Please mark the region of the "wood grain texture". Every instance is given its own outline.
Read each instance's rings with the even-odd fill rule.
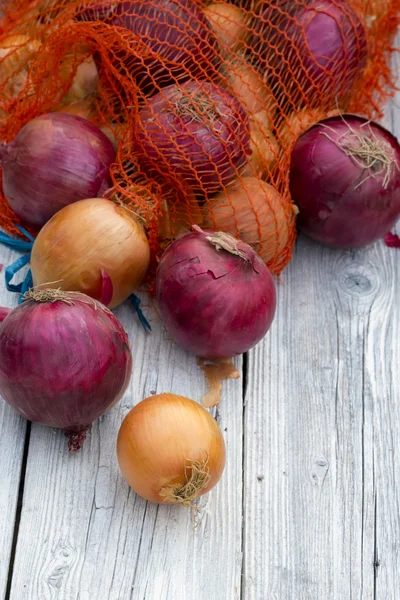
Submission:
[[[1,476],[0,483],[0,598],[5,597],[12,547],[21,470],[26,428],[26,421],[17,415],[2,399],[0,405],[0,472]],[[17,297],[7,292],[2,284],[0,290],[0,306],[11,307],[17,305]],[[0,255],[0,263],[5,264],[0,276],[4,276],[4,269],[20,255],[2,247]]]
[[[292,262],[284,274],[275,323],[265,342],[250,353],[244,424],[244,556],[243,597],[247,600],[397,600],[400,592],[400,520],[399,493],[400,471],[399,445],[400,433],[400,352],[399,333],[400,251],[386,248],[382,242],[360,251],[336,251],[324,248],[300,235]],[[388,107],[384,123],[400,136],[400,95]]]
[[[200,522],[197,532],[193,532],[193,513],[182,507],[152,505],[136,496],[122,479],[117,466],[115,444],[119,426],[124,416],[135,403],[155,392],[171,391],[199,400],[205,389],[204,380],[194,358],[184,353],[169,340],[154,313],[144,308],[152,317],[153,334],[147,336],[140,328],[130,307],[122,307],[117,312],[128,332],[134,351],[133,375],[130,387],[120,404],[95,424],[81,452],[75,455],[68,455],[63,434],[36,425],[32,427],[23,504],[10,598],[14,600],[172,600],[236,600],[240,595],[241,559],[242,454],[242,381],[238,380],[228,382],[225,389],[225,400],[216,413],[226,441],[228,457],[226,469],[219,486],[201,500]]]

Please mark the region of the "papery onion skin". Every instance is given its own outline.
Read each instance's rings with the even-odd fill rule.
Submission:
[[[199,404],[185,397],[165,393],[149,397],[135,406],[125,418],[118,433],[117,452],[120,469],[129,485],[142,497],[153,502],[170,504],[179,502],[165,494],[165,489],[182,488],[186,482],[188,473],[184,469],[194,462],[204,462],[210,478],[208,483],[195,497],[201,496],[215,486],[222,474],[225,463],[225,446],[222,433],[215,419]]]
[[[108,309],[84,295],[43,290],[38,297],[44,298],[47,291],[48,300],[28,299],[10,313],[0,326],[0,395],[26,419],[48,426],[60,428],[71,434],[80,432],[112,407],[122,396],[128,385],[132,369],[132,357],[127,335],[118,320]]]
[[[133,149],[143,169],[163,175],[170,180],[184,180],[192,190],[205,195],[219,189],[233,178],[246,161],[246,157],[251,154],[248,118],[242,105],[227,90],[208,82],[189,81],[181,86],[172,85],[150,99],[147,106],[140,110],[136,132],[133,142]]]
[[[293,201],[299,208],[298,227],[310,237],[328,246],[342,248],[357,248],[365,246],[383,237],[389,231],[400,216],[400,145],[394,136],[378,124],[354,115],[342,115],[323,120],[304,133],[297,141],[292,152],[290,174],[290,189]],[[359,146],[356,136],[361,136],[368,151],[367,140],[381,144],[390,160],[390,169],[386,169],[381,161],[371,154],[370,159],[374,161],[374,166],[370,169],[363,167],[363,159],[359,156],[354,157],[348,156],[348,147],[350,143]]]
[[[141,282],[147,270],[150,258],[150,248],[143,227],[127,209],[108,200],[97,198],[80,201],[66,207],[57,213],[40,231],[32,248],[31,265],[34,285],[81,292],[101,301],[102,280],[101,271],[103,268],[110,277],[113,285],[113,295],[109,307],[113,308],[125,300]]]
[[[109,169],[115,157],[115,150],[109,139],[96,127],[86,120],[74,115],[57,112],[43,115],[34,119],[25,125],[10,144],[0,149],[2,172],[3,192],[10,207],[23,221],[34,226],[43,226],[58,210],[76,201],[100,195],[109,185]]]
[[[261,18],[257,20],[252,43],[254,50],[263,57],[265,72],[272,73],[280,80],[293,101],[319,106],[328,94],[331,99],[341,98],[352,86],[366,63],[367,55],[367,43],[365,29],[359,18],[345,0],[319,0],[314,3],[302,3],[289,0],[265,0],[260,10]]]
[[[191,0],[130,0],[118,4],[110,21],[113,26],[125,28],[135,34],[149,51],[150,56],[136,58],[134,52],[129,56],[120,56],[123,65],[136,80],[142,90],[148,93],[176,82],[182,83],[190,78],[203,78],[205,74],[210,75],[210,69],[218,60],[218,46],[216,38],[202,10]],[[120,68],[119,60],[115,67]]]
[[[161,316],[168,333],[182,347],[200,357],[213,360],[230,357],[246,352],[262,339],[270,327],[275,313],[276,295],[274,283],[268,269],[259,256],[246,244],[229,236],[231,244],[243,254],[244,258],[223,250],[218,250],[206,237],[214,236],[212,232],[195,231],[180,238],[171,244],[161,257],[156,276],[157,298]]]

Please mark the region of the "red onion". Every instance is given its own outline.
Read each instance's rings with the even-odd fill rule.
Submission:
[[[205,195],[217,191],[235,177],[239,170],[246,162],[246,156],[251,154],[248,118],[241,103],[224,89],[214,84],[207,82],[190,81],[180,86],[172,85],[149,100],[148,105],[140,110],[136,136],[133,142],[134,151],[143,169],[163,174],[166,179],[182,179],[192,189]]]
[[[292,100],[297,103],[314,104],[318,106],[326,100],[326,94],[332,99],[343,96],[346,91],[350,89],[365,64],[367,56],[367,46],[365,29],[359,18],[345,0],[320,0],[304,2],[289,0],[265,0],[260,11],[261,17],[256,22],[252,45],[261,56],[267,74],[273,73]]]
[[[84,438],[84,433],[93,421],[105,413],[121,398],[127,387],[132,372],[132,358],[127,335],[115,316],[101,304],[80,293],[55,290],[29,291],[27,300],[11,312],[0,326],[0,392],[5,400],[27,419],[47,426],[60,428],[70,435],[70,449],[77,449]]]
[[[10,144],[0,148],[0,156],[3,175],[3,192],[10,207],[22,220],[31,225],[42,226],[59,210],[65,206],[79,200],[100,196],[109,186],[109,169],[115,157],[115,151],[111,142],[99,129],[83,118],[73,115],[58,112],[46,114],[34,119],[25,125]]]
[[[400,215],[400,145],[394,136],[378,124],[354,115],[344,115],[326,119],[318,123],[301,136],[294,147],[291,158],[290,189],[293,201],[299,207],[298,227],[315,240],[334,247],[362,247],[384,236],[392,227]]]
[[[11,311],[13,309],[11,309],[4,307],[0,307],[0,324],[6,318]]]
[[[129,0],[118,5],[111,20],[112,25],[125,28],[137,35],[148,51],[146,56],[141,56],[133,51],[130,56],[120,56],[130,74],[134,75],[140,87],[148,93],[158,87],[164,87],[174,82],[182,82],[192,78],[203,78],[210,75],[210,68],[216,65],[218,57],[216,38],[208,21],[202,11],[193,0]]]
[[[246,244],[224,233],[203,232],[197,227],[195,232],[185,235],[171,244],[162,256],[158,267],[156,281],[158,302],[162,319],[171,337],[186,350],[200,357],[213,360],[231,357],[247,351],[260,341],[270,328],[275,313],[276,301],[275,287],[271,275],[260,257]]]

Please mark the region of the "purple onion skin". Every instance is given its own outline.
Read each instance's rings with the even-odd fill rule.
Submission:
[[[228,92],[214,83],[191,81],[180,86],[172,85],[150,99],[145,107],[140,110],[137,128],[133,141],[133,149],[143,169],[163,175],[167,180],[182,180],[194,190],[204,195],[217,191],[232,180],[246,161],[246,156],[251,154],[248,118],[242,104]],[[178,103],[197,94],[214,104],[219,112],[212,124],[205,119],[193,118],[193,114],[182,115],[177,109]]]
[[[231,357],[245,352],[258,343],[268,331],[274,318],[276,303],[276,295],[274,283],[267,267],[258,255],[246,244],[239,242],[239,247],[246,256],[247,260],[223,250],[217,250],[206,238],[206,233],[195,232],[186,235],[173,242],[163,254],[158,267],[156,279],[157,299],[162,319],[169,334],[182,348],[200,357],[213,360]]]
[[[366,63],[367,55],[367,45],[366,34],[363,24],[345,0],[318,0],[307,5],[299,1],[287,0],[272,1],[266,0],[259,13],[264,17],[256,22],[252,45],[261,56],[267,75],[271,75],[279,80],[283,88],[289,91],[290,98],[299,105],[303,102],[307,105],[319,105],[326,100],[326,94],[331,100],[342,97],[352,86]]]
[[[400,145],[392,134],[379,125],[354,115],[344,115],[326,119],[315,125],[301,136],[294,147],[291,158],[290,181],[290,189],[293,202],[297,205],[300,211],[297,220],[299,229],[315,240],[332,247],[341,248],[361,248],[383,237],[393,226],[400,215]],[[384,172],[379,173],[383,164],[377,161],[374,170],[369,171],[359,165],[335,144],[343,140],[343,136],[350,128],[358,134],[367,135],[388,144],[388,152],[392,154],[394,160],[386,189],[384,187]]]
[[[210,76],[210,70],[218,63],[218,46],[216,38],[203,12],[193,0],[131,0],[118,5],[111,20],[112,25],[125,28],[138,36],[150,56],[144,57],[133,52],[131,56],[121,56],[126,69],[132,74],[143,91],[148,94],[159,88],[178,82],[182,83],[190,78],[202,78]]]
[[[82,295],[85,300],[78,300],[76,294],[65,294],[74,300],[73,306],[61,301],[41,303],[29,300],[14,309],[0,325],[0,392],[3,398],[26,419],[48,426],[60,428],[70,433],[82,431],[112,407],[122,396],[128,385],[132,369],[132,358],[127,335],[115,316],[101,305]]]
[[[23,221],[33,226],[41,227],[57,212],[65,206],[79,200],[100,196],[110,186],[109,171],[116,154],[113,145],[100,129],[81,117],[60,112],[46,114],[32,120],[23,127],[11,143],[0,150],[3,179],[3,192],[10,207]]]

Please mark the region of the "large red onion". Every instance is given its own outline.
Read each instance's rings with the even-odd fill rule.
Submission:
[[[276,297],[274,282],[262,259],[246,244],[224,233],[204,232],[197,228],[195,232],[186,235],[173,242],[162,255],[157,272],[157,298],[162,319],[171,337],[186,350],[206,359],[218,359],[231,357],[246,352],[262,339],[270,327],[275,313]]]
[[[141,88],[148,93],[156,88],[164,87],[174,82],[182,82],[192,78],[203,78],[211,75],[210,71],[218,62],[217,40],[208,21],[200,7],[192,0],[131,0],[118,4],[110,21],[112,25],[128,29],[140,39],[146,49],[146,56],[142,56],[134,50],[130,56],[121,56],[124,66],[136,79]]]
[[[136,133],[133,143],[133,149],[143,169],[162,174],[168,180],[177,179],[183,181],[195,191],[205,195],[217,191],[235,177],[240,169],[246,162],[246,156],[251,154],[248,117],[241,103],[223,88],[208,82],[189,81],[181,86],[172,85],[149,100],[147,105],[140,110]]]
[[[260,10],[261,18],[257,19],[252,44],[256,52],[260,54],[267,75],[273,75],[293,102],[318,106],[329,97],[331,101],[344,95],[352,86],[364,65],[367,57],[367,45],[365,29],[359,18],[345,0],[320,0],[303,2],[299,0],[265,0]]]
[[[318,123],[301,136],[294,147],[291,158],[290,189],[293,201],[299,207],[298,227],[315,240],[334,247],[362,247],[384,236],[392,227],[400,215],[400,145],[394,136],[378,124],[354,115],[344,115],[326,119]]]
[[[132,358],[127,335],[115,316],[101,304],[80,293],[45,290],[30,292],[28,299],[10,313],[0,325],[0,393],[6,401],[27,419],[47,426],[61,428],[72,437],[70,449],[76,449],[84,437],[84,432],[93,421],[105,413],[121,398],[127,387],[132,372]]]
[[[87,198],[98,197],[109,187],[109,169],[115,157],[115,148],[104,133],[85,119],[74,115],[58,112],[46,114],[34,119],[25,125],[10,144],[0,148],[0,157],[2,169],[3,192],[10,207],[22,220],[31,225],[42,226],[60,209],[73,202]]]

